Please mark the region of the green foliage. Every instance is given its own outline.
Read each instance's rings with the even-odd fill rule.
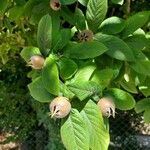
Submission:
[[[139,101],[135,107],[135,101],[134,97],[138,97],[139,90],[144,98],[150,96],[150,87],[149,83],[150,75],[150,56],[149,51],[150,47],[149,42],[150,37],[148,31],[150,12],[146,11],[135,13],[133,15],[125,14],[126,19],[115,16],[109,16],[108,0],[60,0],[61,5],[61,9],[57,11],[51,8],[48,0],[38,1],[40,0],[34,0],[22,1],[14,0],[7,3],[3,1],[0,7],[0,23],[4,26],[0,35],[1,42],[0,51],[0,55],[3,65],[9,60],[8,55],[12,53],[15,58],[15,53],[19,53],[22,48],[20,55],[27,63],[33,55],[41,54],[45,60],[43,68],[39,70],[31,69],[27,76],[32,79],[28,85],[31,96],[38,101],[39,106],[34,106],[35,111],[39,115],[38,121],[43,124],[50,134],[51,130],[50,125],[51,123],[48,114],[48,105],[56,96],[64,96],[68,98],[72,107],[71,113],[67,117],[62,119],[60,130],[63,143],[67,150],[77,149],[90,150],[107,150],[109,145],[109,138],[108,119],[103,116],[96,104],[99,99],[105,96],[111,97],[114,102],[117,109],[124,110],[134,109],[139,113],[144,111],[144,117],[146,122],[150,122],[148,114],[150,110],[145,106],[145,102],[149,106],[148,102],[149,98]],[[78,36],[82,31],[92,30],[93,36],[89,37],[88,33],[83,34],[84,41],[80,40]],[[112,0],[111,2],[121,5],[125,2],[122,0]],[[27,131],[34,125],[35,117],[29,125]],[[30,119],[27,115],[24,117]],[[7,89],[2,90],[7,92]],[[26,87],[27,82],[24,86]]]

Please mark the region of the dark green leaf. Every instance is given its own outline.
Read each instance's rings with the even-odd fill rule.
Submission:
[[[106,88],[109,84],[113,76],[114,71],[112,69],[108,69],[98,70],[99,69],[95,70],[90,80],[93,81],[98,84],[102,87],[102,89]]]
[[[51,48],[52,44],[52,20],[51,16],[47,14],[48,15],[43,16],[38,25],[37,39],[38,45],[42,54],[44,54],[46,56],[49,52]]]
[[[61,126],[61,135],[63,143],[65,146],[67,150],[89,150],[89,137],[88,133],[87,126],[79,112],[75,109],[72,109],[72,110],[68,118],[67,117],[67,121],[66,119]]]
[[[71,58],[80,59],[84,59],[93,58],[98,56],[102,54],[107,51],[107,48],[101,43],[97,41],[94,41],[90,42],[84,42],[80,43],[70,42],[64,49],[64,56]]]
[[[130,63],[131,68],[132,68],[137,72],[141,74],[150,76],[150,61],[144,60],[146,61],[137,61],[134,63]]]
[[[59,78],[58,69],[54,59],[53,56],[50,55],[46,60],[45,63],[42,74],[42,79],[44,86],[48,92],[52,93],[50,94],[58,95],[59,93]]]
[[[43,84],[41,77],[39,77],[34,80],[33,81],[33,82],[28,85],[29,90],[32,97],[38,101],[41,102],[49,102],[55,97],[48,92],[47,91],[44,87]]]
[[[109,133],[107,129],[105,127],[102,115],[100,111],[97,106],[93,101],[89,100],[81,112],[82,117],[83,115],[84,121],[86,124],[88,128],[88,130],[90,134],[90,149],[93,150],[107,150],[109,145]]]
[[[101,86],[97,85],[96,83],[91,81],[86,81],[88,82],[79,82],[73,83],[68,85],[68,87],[75,95],[76,96],[82,101],[83,100],[91,96],[96,95],[100,95],[101,91]]]
[[[100,26],[99,30],[103,33],[110,34],[116,34],[121,32],[124,28],[126,24],[125,25],[125,20],[122,19],[118,17],[114,16],[109,18],[108,18],[104,20]]]
[[[135,105],[135,101],[133,97],[128,93],[122,90],[115,88],[111,88],[113,89],[109,89],[107,92],[107,94],[108,94],[113,97],[113,100],[116,106],[116,108],[120,109],[121,110],[128,110],[132,109]]]
[[[20,54],[23,59],[27,62],[29,61],[32,56],[37,55],[41,55],[39,48],[35,47],[27,47],[23,48],[24,49],[20,52],[22,53]]]
[[[4,13],[6,9],[9,4],[8,0],[0,0],[0,15],[4,15],[2,14]]]
[[[88,4],[87,5],[87,10],[86,15],[87,21],[89,28],[90,29],[94,32],[96,32],[99,27],[101,23],[104,19],[107,12],[107,0],[100,0],[102,1],[96,0],[89,0]]]
[[[69,78],[73,75],[74,75],[77,70],[78,67],[76,63],[72,60],[68,58],[61,58],[58,63],[60,74],[61,77],[63,77],[61,78],[65,80]]]
[[[150,11],[144,11],[142,12],[136,13],[136,14],[128,18],[126,22],[126,26],[122,32],[122,35],[124,38],[131,34],[139,28],[141,28],[148,20],[150,15]]]
[[[95,35],[95,38],[96,40],[101,42],[109,49],[106,53],[110,56],[119,60],[130,61],[134,61],[135,59],[132,51],[124,41],[117,37],[112,35],[108,35],[99,33]]]

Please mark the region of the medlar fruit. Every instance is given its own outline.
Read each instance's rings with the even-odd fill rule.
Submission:
[[[50,0],[50,7],[55,11],[56,11],[60,10],[61,6],[61,4],[59,0]]]
[[[92,41],[93,39],[93,32],[90,30],[84,30],[80,32],[80,34],[79,32],[77,36],[79,40],[80,41],[82,42],[87,41]]]
[[[35,55],[31,57],[29,63],[28,61],[28,66],[30,66],[34,69],[42,69],[43,65],[44,65],[44,61],[45,61],[43,57],[39,55]]]
[[[108,117],[108,118],[112,115],[114,119],[115,117],[115,105],[111,98],[107,97],[104,97],[100,99],[97,104],[101,111],[103,116]]]
[[[55,117],[56,118],[64,118],[65,117],[70,113],[71,109],[71,105],[67,98],[62,96],[58,96],[60,97],[56,97],[50,104],[51,118]]]

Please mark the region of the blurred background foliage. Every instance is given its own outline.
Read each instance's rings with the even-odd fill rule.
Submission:
[[[63,150],[64,149],[59,136],[59,121],[49,119],[49,116],[44,114],[47,114],[49,110],[48,106],[44,104],[39,103],[31,98],[28,91],[27,85],[30,81],[26,74],[30,71],[30,68],[27,68],[25,63],[21,58],[19,53],[24,46],[37,46],[36,39],[37,24],[42,16],[46,14],[49,10],[49,0],[0,0],[0,90],[0,134],[5,133],[11,133],[11,136],[4,142],[15,141],[22,143],[22,147],[23,147],[29,150],[32,149],[45,150],[43,149],[58,150]],[[125,18],[139,11],[149,10],[150,6],[149,0],[125,0],[123,5],[114,4],[109,0],[109,7],[107,17],[115,15],[120,17]],[[150,32],[150,24],[144,27],[145,32]],[[69,5],[70,10],[73,10],[74,5]],[[140,92],[137,98],[143,98]],[[116,133],[118,131],[112,131],[112,133]],[[135,121],[138,122],[140,119]],[[131,114],[136,114],[132,112]],[[83,10],[86,8],[82,8]]]

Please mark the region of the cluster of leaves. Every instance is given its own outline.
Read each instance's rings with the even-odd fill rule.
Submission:
[[[40,102],[50,102],[56,96],[62,95],[70,99],[72,107],[72,110],[68,118],[62,119],[61,132],[62,139],[64,144],[67,149],[90,149],[107,149],[109,142],[108,120],[102,117],[101,113],[95,104],[102,96],[111,96],[113,99],[117,109],[124,110],[132,109],[135,105],[135,101],[131,94],[138,95],[139,91],[146,97],[150,97],[150,87],[149,83],[150,69],[149,53],[150,47],[150,34],[141,28],[149,23],[150,12],[147,11],[140,12],[127,18],[126,20],[115,16],[105,19],[108,7],[107,0],[77,0],[60,0],[61,5],[61,9],[57,11],[50,9],[49,0],[21,0],[0,0],[1,5],[0,10],[1,22],[4,23],[9,20],[14,21],[18,24],[21,24],[21,30],[25,37],[27,37],[29,47],[25,47],[22,52],[21,55],[27,63],[33,55],[42,55],[45,59],[45,63],[42,70],[32,70],[27,76],[32,78],[32,82],[28,86],[32,97]],[[144,112],[145,121],[148,122],[150,121],[148,114],[150,109],[149,98],[145,98],[137,103],[135,111],[140,112]],[[92,41],[83,42],[79,41],[76,35],[86,29],[86,30],[90,30],[95,34]],[[32,28],[28,28],[29,25],[38,25],[37,38],[37,44],[33,39],[35,36],[34,32],[30,32],[31,37],[27,32]],[[122,5],[124,0],[112,0],[113,3]],[[0,55],[3,59],[9,48],[6,47],[5,54]],[[15,40],[19,36],[15,34]],[[31,29],[36,30],[35,26]],[[8,27],[12,24],[8,23]],[[24,25],[28,23],[27,27]],[[7,36],[9,34],[3,33]],[[5,19],[3,16],[5,13]]]
[[[50,102],[56,96],[62,95],[70,99],[72,106],[72,110],[68,118],[62,120],[61,131],[61,135],[64,145],[68,150],[73,148],[78,149],[107,149],[109,143],[108,120],[103,118],[100,111],[95,103],[103,96],[111,96],[113,99],[117,109],[124,110],[132,109],[135,105],[135,101],[130,93],[138,94],[138,91],[142,92],[144,96],[148,97],[150,95],[148,82],[150,74],[149,47],[149,33],[145,33],[142,27],[149,21],[150,13],[149,11],[140,12],[130,17],[126,20],[115,16],[108,18],[104,20],[107,10],[107,0],[100,1],[96,0],[83,1],[69,0],[64,1],[60,0],[61,5],[61,9],[57,11],[51,9],[47,1],[40,2],[38,6],[45,11],[39,14],[44,17],[35,18],[38,8],[36,12],[31,14],[30,19],[36,23],[35,20],[41,18],[38,25],[37,38],[37,47],[32,47],[32,46],[24,48],[21,55],[27,63],[28,63],[32,55],[42,55],[45,59],[44,67],[40,71],[32,70],[29,74],[33,81],[28,85],[31,95],[35,99],[40,102]],[[94,34],[93,41],[81,42],[77,39],[76,35],[86,29],[86,30],[91,30]],[[74,11],[70,11],[68,5],[73,3]],[[149,121],[146,107],[145,117],[145,121]],[[66,22],[70,24],[70,26],[64,28]],[[31,5],[24,7],[27,9],[31,9]],[[144,105],[139,112],[145,110]],[[84,6],[85,11],[81,9]],[[138,106],[136,110],[138,111]]]

